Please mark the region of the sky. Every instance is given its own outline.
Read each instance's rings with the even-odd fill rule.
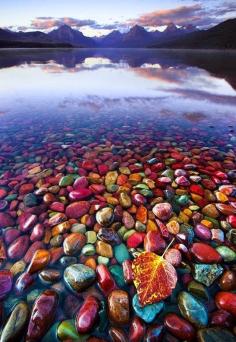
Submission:
[[[67,24],[89,36],[99,36],[108,33],[114,29],[125,31],[135,24],[142,25],[148,30],[152,30],[165,27],[169,23],[173,22],[177,25],[182,25],[193,24],[201,28],[209,27],[227,19],[236,17],[236,0],[0,0],[0,27],[25,31],[34,30],[49,31],[62,25]]]

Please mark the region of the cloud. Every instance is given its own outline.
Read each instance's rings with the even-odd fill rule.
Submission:
[[[31,28],[34,29],[46,30],[64,25],[68,25],[72,27],[78,28],[86,26],[90,26],[97,25],[96,21],[89,19],[79,19],[68,17],[59,18],[49,17],[37,17],[31,21]]]
[[[197,4],[179,6],[175,8],[158,10],[144,14],[143,14],[138,18],[128,20],[131,25],[138,24],[147,27],[151,27],[168,25],[172,22],[176,24],[176,25],[180,25],[193,24],[197,26],[208,26],[218,22],[215,17],[215,13],[211,13],[209,9],[203,8],[202,3],[195,3]]]

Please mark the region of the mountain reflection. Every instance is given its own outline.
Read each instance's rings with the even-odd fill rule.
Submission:
[[[168,50],[138,49],[103,49],[98,50],[94,49],[30,49],[32,50],[23,49],[16,52],[15,54],[13,50],[2,50],[0,53],[0,69],[27,64],[33,67],[39,65],[45,72],[54,73],[70,72],[72,73],[90,69],[92,70],[100,68],[114,68],[118,65],[124,64],[131,68],[142,77],[159,80],[170,83],[177,83],[182,79],[186,77],[186,67],[196,67],[205,70],[211,75],[218,78],[226,80],[233,89],[236,90],[236,71],[235,62],[236,52],[208,51],[172,50]],[[214,56],[214,63],[212,63],[212,56]]]

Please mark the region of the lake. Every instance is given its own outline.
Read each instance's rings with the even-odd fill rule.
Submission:
[[[173,335],[183,340],[203,334],[201,327],[214,327],[219,308],[228,311],[227,322],[220,325],[233,331],[232,307],[223,303],[229,298],[231,303],[235,303],[235,295],[227,291],[235,289],[235,282],[227,278],[230,271],[235,278],[236,244],[236,167],[235,163],[236,143],[236,51],[125,49],[4,49],[0,51],[0,286],[0,308],[3,312],[3,335],[30,341],[85,340],[90,335],[101,339],[95,341],[131,341],[137,328],[141,340],[149,341],[163,337],[165,341],[172,341]],[[155,253],[151,255],[158,258],[164,253],[168,271],[159,277],[158,262],[146,260],[143,251]],[[176,333],[174,327],[180,315],[185,318],[184,329]],[[14,328],[14,318],[17,313],[21,318],[18,328]],[[153,308],[145,311],[141,305],[154,304]],[[201,316],[189,310],[189,302]],[[170,318],[167,312],[175,312],[178,317]],[[221,340],[223,329],[215,332]],[[84,322],[82,315],[84,310],[88,316]],[[200,299],[196,284],[201,286]],[[229,331],[227,339],[234,338]],[[226,287],[223,276],[228,279]]]

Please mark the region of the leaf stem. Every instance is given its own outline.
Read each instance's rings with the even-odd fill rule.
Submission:
[[[173,238],[166,248],[162,255],[162,259],[163,258],[165,254],[168,250],[172,244],[174,242],[175,238]]]

